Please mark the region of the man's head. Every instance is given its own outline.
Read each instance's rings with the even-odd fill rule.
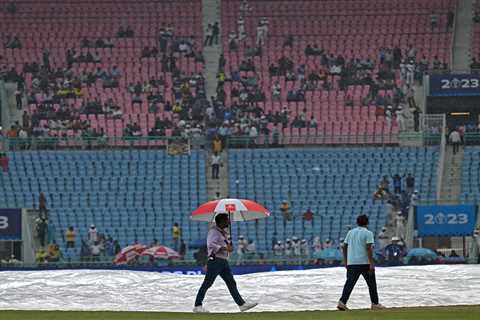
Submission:
[[[357,217],[357,225],[361,227],[366,227],[368,225],[369,221],[368,216],[363,214]]]
[[[215,220],[216,225],[220,228],[223,229],[229,226],[229,219],[228,214],[224,213],[221,213],[216,215]]]

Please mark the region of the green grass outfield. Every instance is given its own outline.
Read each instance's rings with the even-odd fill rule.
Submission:
[[[454,307],[403,308],[396,308],[379,311],[362,310],[350,311],[346,312],[334,311],[292,312],[271,312],[253,313],[217,314],[204,314],[200,315],[189,313],[170,313],[138,312],[81,312],[41,311],[0,311],[0,319],[3,320],[171,320],[191,320],[202,319],[225,320],[241,320],[245,319],[260,320],[281,320],[285,319],[300,320],[314,319],[323,320],[422,320],[468,319],[475,320],[480,319],[480,306],[456,306]]]

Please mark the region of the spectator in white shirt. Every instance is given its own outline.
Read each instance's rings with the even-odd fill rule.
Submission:
[[[239,18],[237,22],[238,32],[238,40],[241,41],[247,37],[247,35],[245,31],[245,25],[244,20],[243,18]]]
[[[95,241],[95,243],[90,246],[90,250],[93,257],[97,257],[100,256],[101,252],[103,248],[103,246],[99,241]]]
[[[249,135],[251,139],[252,137],[252,140],[256,139],[258,136],[258,131],[256,127],[255,126],[251,126],[250,130],[249,131]]]
[[[453,153],[455,154],[459,151],[459,147],[461,142],[461,138],[460,134],[457,130],[456,128],[450,133],[449,138],[449,139],[453,146]]]
[[[273,84],[272,89],[272,100],[274,100],[279,101],[281,97],[281,87],[278,81],[277,81]]]
[[[95,225],[92,224],[88,232],[88,240],[90,244],[94,244],[98,239],[98,233],[96,228]]]
[[[246,248],[246,252],[250,255],[255,255],[256,253],[256,245],[254,241],[249,239],[248,244]]]
[[[221,157],[218,153],[214,153],[211,158],[212,175],[212,179],[219,179],[219,171],[221,163]]]
[[[379,249],[382,250],[389,244],[389,238],[386,233],[386,229],[387,228],[383,227],[381,232],[379,233],[378,238]]]
[[[306,239],[303,239],[301,242],[301,255],[305,257],[309,257],[310,255],[310,248],[308,243]]]
[[[273,248],[274,254],[274,255],[278,257],[283,256],[284,251],[284,247],[281,241],[277,241]]]
[[[312,247],[313,247],[314,253],[319,254],[317,253],[321,252],[322,248],[322,243],[321,245],[320,237],[316,236],[314,239]]]
[[[292,237],[292,244],[293,254],[296,256],[300,256],[301,254],[301,247],[300,242],[296,236]]]

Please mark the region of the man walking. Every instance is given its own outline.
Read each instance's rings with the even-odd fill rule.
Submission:
[[[212,179],[219,179],[219,172],[221,161],[221,157],[218,153],[214,153],[211,158],[212,175]]]
[[[459,150],[459,147],[461,142],[461,138],[460,134],[456,128],[450,133],[449,139],[453,146],[453,152],[454,156]]]
[[[205,313],[209,312],[203,307],[203,301],[207,291],[213,284],[218,274],[224,280],[232,297],[242,312],[246,311],[254,307],[259,303],[255,302],[245,302],[238,291],[234,278],[228,263],[228,258],[233,250],[231,243],[228,239],[228,234],[226,230],[228,227],[230,222],[227,214],[223,213],[218,213],[215,218],[215,225],[209,231],[207,239],[208,258],[206,275],[203,283],[199,290],[197,295],[193,312],[200,313]]]
[[[372,232],[367,229],[368,223],[368,217],[364,215],[357,216],[357,228],[350,230],[345,238],[343,246],[343,255],[347,272],[347,278],[340,301],[338,302],[337,309],[344,311],[348,310],[347,303],[351,293],[360,275],[362,275],[366,281],[368,286],[371,302],[371,309],[381,309],[385,308],[379,303],[375,275],[375,268],[373,256],[373,251],[374,237]]]

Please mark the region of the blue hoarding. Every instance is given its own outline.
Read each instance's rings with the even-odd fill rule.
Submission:
[[[0,240],[22,240],[22,224],[21,209],[0,209]]]
[[[480,75],[474,74],[448,74],[444,75],[430,75],[430,96],[480,96]]]
[[[476,224],[476,216],[477,208],[473,205],[444,205],[440,206],[416,206],[416,225],[419,236],[468,236],[472,235]]]

